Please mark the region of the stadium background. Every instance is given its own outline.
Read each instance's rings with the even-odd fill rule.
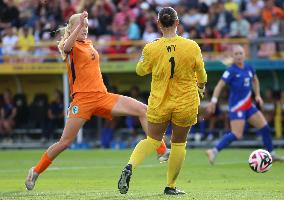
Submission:
[[[58,29],[66,24],[68,19],[72,14],[86,10],[89,14],[89,37],[94,41],[95,47],[99,50],[104,80],[109,90],[128,95],[145,102],[149,93],[151,76],[141,78],[135,75],[135,64],[141,53],[142,47],[149,42],[161,36],[155,25],[159,8],[163,6],[173,6],[179,14],[181,24],[178,29],[178,34],[196,40],[199,44],[202,50],[208,73],[207,96],[201,103],[199,122],[191,132],[189,146],[211,146],[228,128],[226,96],[229,95],[225,91],[219,104],[220,112],[213,116],[207,116],[204,108],[217,81],[226,67],[231,62],[230,51],[233,44],[241,44],[245,47],[249,62],[256,68],[261,84],[261,92],[265,102],[264,111],[268,121],[274,130],[273,135],[277,146],[284,145],[282,133],[284,102],[284,65],[283,57],[284,53],[283,39],[284,27],[284,19],[283,0],[229,0],[225,1],[209,0],[150,0],[146,1],[132,0],[128,1],[120,0],[52,0],[48,1],[26,0],[0,0],[0,29],[1,37],[0,60],[0,93],[4,94],[7,89],[11,91],[12,106],[16,108],[17,112],[10,134],[2,130],[0,148],[41,148],[47,146],[59,137],[63,127],[64,115],[69,101],[66,77],[66,66],[60,59],[56,45],[60,35]],[[139,126],[137,119],[129,117],[116,118],[112,121],[106,121],[95,117],[83,128],[83,135],[78,141],[81,145],[74,144],[72,148],[87,148],[91,147],[120,148],[133,147],[143,135]],[[245,140],[233,144],[237,146],[258,146],[262,143],[254,138],[253,130],[248,125],[245,135]],[[2,94],[0,100],[2,111],[5,111],[5,102]],[[58,93],[58,100],[55,104],[55,93]]]

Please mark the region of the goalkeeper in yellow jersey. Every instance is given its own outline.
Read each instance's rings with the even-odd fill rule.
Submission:
[[[181,37],[176,34],[177,27],[179,24],[177,13],[172,7],[166,7],[161,9],[158,15],[158,19],[157,24],[163,34],[163,37],[146,45],[143,50],[142,55],[137,65],[136,71],[138,75],[142,76],[152,73],[151,93],[148,102],[147,118],[148,120],[148,135],[146,139],[140,141],[135,148],[128,163],[123,170],[118,183],[118,188],[121,194],[127,193],[129,188],[129,184],[133,169],[134,169],[160,145],[165,131],[169,123],[172,122],[173,131],[171,139],[171,153],[168,161],[167,182],[164,193],[168,195],[175,195],[184,194],[186,193],[176,188],[176,180],[181,169],[186,153],[186,144],[187,134],[191,126],[197,122],[198,107],[200,103],[199,94],[202,98],[205,89],[205,85],[207,81],[207,77],[200,49],[197,43],[191,40]]]

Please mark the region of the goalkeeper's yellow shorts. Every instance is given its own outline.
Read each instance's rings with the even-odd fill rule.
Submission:
[[[183,104],[179,105],[175,103],[172,103],[166,102],[155,108],[151,107],[151,105],[148,106],[147,113],[147,118],[149,122],[154,123],[161,123],[165,122],[170,121],[176,125],[183,127],[186,127],[191,126],[197,123],[198,106],[197,102],[196,105],[188,104]]]

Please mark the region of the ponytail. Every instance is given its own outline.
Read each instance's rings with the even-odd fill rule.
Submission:
[[[59,28],[58,30],[60,31],[61,37],[60,41],[58,41],[58,48],[61,55],[61,57],[64,61],[66,58],[66,53],[64,51],[64,45],[66,40],[70,35],[70,25],[68,24],[67,26]]]

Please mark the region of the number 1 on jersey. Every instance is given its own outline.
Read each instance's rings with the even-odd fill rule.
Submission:
[[[174,74],[175,62],[174,57],[171,57],[169,60],[169,61],[171,64],[171,74],[170,79],[172,79]]]

